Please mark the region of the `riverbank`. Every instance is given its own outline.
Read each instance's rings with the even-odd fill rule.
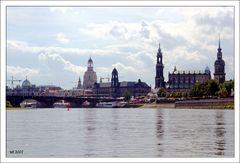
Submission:
[[[175,103],[158,103],[160,104],[156,103],[147,104],[149,103],[145,104],[144,104],[138,108],[152,108],[156,109],[161,108],[175,108]]]
[[[174,103],[158,103],[144,104],[139,108],[157,108],[155,109],[162,108],[173,108],[182,109],[180,108],[189,109],[234,109],[234,98],[227,98],[225,99],[209,99],[191,100],[177,101]]]
[[[13,107],[7,107],[6,110],[31,110],[31,108],[27,108]]]
[[[234,98],[220,98],[218,99],[207,99],[193,100],[179,101],[175,102],[175,107],[178,108],[184,108],[199,109],[197,108],[206,109],[234,109]]]

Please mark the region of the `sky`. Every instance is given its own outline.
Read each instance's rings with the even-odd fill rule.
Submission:
[[[214,63],[217,57],[217,52],[219,37],[219,33],[221,40],[221,46],[225,63],[226,79],[234,79],[234,7],[7,7],[7,78],[11,79],[12,75],[16,79],[24,80],[27,78],[32,84],[41,85],[56,85],[66,89],[70,89],[77,86],[77,82],[79,77],[83,80],[84,73],[87,69],[87,62],[90,56],[93,60],[94,70],[97,74],[98,82],[101,77],[111,77],[112,68],[116,67],[118,71],[120,81],[137,81],[140,79],[153,87],[155,86],[156,64],[156,58],[159,42],[163,53],[164,73],[165,81],[168,81],[168,73],[173,71],[175,65],[178,70],[204,70],[207,65],[210,69],[213,77],[214,69]]]

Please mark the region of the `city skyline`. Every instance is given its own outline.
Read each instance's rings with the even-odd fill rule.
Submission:
[[[7,77],[9,80],[13,76],[18,79],[24,80],[26,75],[32,83],[37,85],[50,84],[59,85],[64,88],[76,87],[80,75],[82,82],[84,73],[87,69],[87,62],[90,56],[93,60],[93,65],[98,78],[110,76],[113,68],[116,67],[120,73],[119,81],[136,81],[140,78],[153,87],[154,83],[156,58],[159,42],[160,42],[163,55],[164,73],[165,79],[168,79],[168,72],[173,70],[174,66],[182,70],[204,70],[206,66],[210,67],[212,78],[214,70],[214,62],[217,58],[218,38],[218,34],[221,33],[221,44],[223,55],[226,65],[226,80],[234,79],[234,7],[195,7],[191,8],[185,7],[119,7],[112,8],[94,7],[9,7],[7,9]]]

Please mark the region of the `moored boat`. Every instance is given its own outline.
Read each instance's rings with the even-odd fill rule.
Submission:
[[[64,101],[66,100],[61,100],[59,101],[54,103],[53,106],[55,108],[69,108],[71,106],[69,102]]]
[[[121,101],[115,101],[111,102],[100,102],[96,104],[96,107],[101,108],[121,108],[126,106],[127,104],[127,102]]]
[[[39,104],[37,101],[33,100],[24,100],[24,101],[20,103],[20,107],[23,108],[36,108],[40,105]]]
[[[125,107],[128,103],[124,101],[120,101],[118,102],[117,103],[117,107],[121,108]]]
[[[117,102],[115,101],[113,102],[100,102],[96,104],[96,107],[101,108],[116,108],[117,106]]]

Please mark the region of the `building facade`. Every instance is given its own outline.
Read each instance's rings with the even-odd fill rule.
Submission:
[[[225,63],[223,59],[222,58],[222,54],[221,49],[222,51],[220,44],[220,37],[219,40],[219,46],[217,50],[218,50],[217,55],[217,60],[215,62],[214,66],[215,70],[214,75],[214,79],[218,81],[220,83],[224,83],[225,79]]]
[[[93,90],[94,94],[98,95],[99,96],[112,97],[116,98],[117,97],[124,97],[124,96],[127,92],[131,94],[130,95],[135,97],[140,96],[144,96],[148,94],[151,90],[151,86],[150,88],[145,82],[141,82],[140,78],[138,81],[139,82],[135,82],[127,81],[119,82],[118,73],[117,69],[115,67],[112,72],[111,82],[99,83],[95,83]]]
[[[203,83],[206,81],[211,79],[211,73],[209,68],[207,66],[206,69],[203,71],[188,71],[190,70],[183,71],[185,70],[178,71],[175,67],[172,73],[169,73],[168,76],[169,80],[167,84],[168,84],[167,88],[168,88],[170,92],[174,92],[178,91],[183,92],[189,91],[194,84],[197,83]]]
[[[162,56],[163,58],[160,46],[160,43],[159,46],[157,54],[157,58],[156,69],[155,84],[155,88],[164,88],[165,86],[165,84],[163,72],[164,66],[162,60]]]
[[[167,88],[169,92],[184,91],[189,91],[195,83],[203,83],[206,81],[211,79],[211,72],[209,68],[207,66],[205,70],[192,70],[194,71],[186,70],[178,70],[177,71],[176,66],[173,71],[168,73],[168,79],[167,83],[165,83],[163,74],[163,70],[164,68],[162,60],[163,56],[161,51],[160,44],[159,45],[157,56],[156,72],[155,81],[155,88]],[[225,63],[223,59],[222,58],[222,53],[220,43],[220,37],[219,40],[219,45],[217,55],[217,59],[215,62],[214,66],[215,70],[214,75],[214,79],[218,81],[219,83],[223,83],[225,80]]]
[[[93,62],[91,58],[88,60],[88,65],[87,70],[84,74],[83,83],[83,88],[86,89],[92,89],[94,85],[94,83],[98,82],[97,81],[97,77],[96,73],[93,69]]]

